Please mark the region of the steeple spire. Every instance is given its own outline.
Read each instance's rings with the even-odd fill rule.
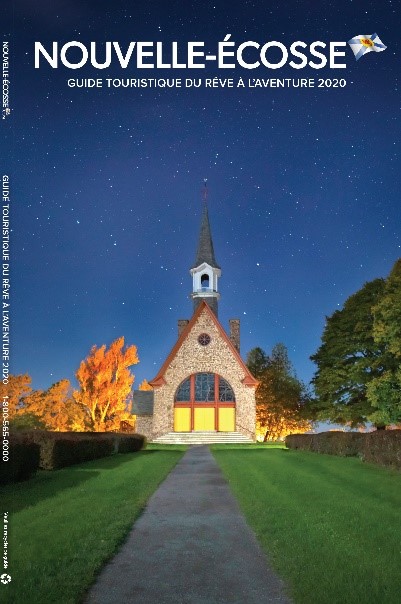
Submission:
[[[195,262],[192,268],[194,268],[200,265],[204,262],[215,268],[220,268],[215,259],[214,249],[208,213],[207,199],[204,198],[202,205],[203,205],[202,212],[201,226]]]
[[[216,262],[210,225],[208,213],[207,199],[208,193],[206,178],[204,182],[203,194],[201,226],[195,263],[191,268],[190,272],[193,277],[193,290],[191,296],[194,302],[194,312],[202,300],[206,301],[217,316],[218,312],[218,300],[220,296],[217,286],[218,279],[221,275],[221,271],[220,266]]]

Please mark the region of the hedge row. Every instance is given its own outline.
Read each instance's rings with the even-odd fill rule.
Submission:
[[[328,454],[343,456],[356,456],[364,461],[397,468],[401,470],[401,430],[381,430],[368,433],[342,432],[333,431],[316,434],[296,434],[287,436],[285,440],[286,446],[291,449],[299,449]]]
[[[34,431],[31,437],[35,443],[40,444],[40,468],[47,470],[59,469],[60,468],[111,455],[115,452],[114,440],[106,436],[100,435],[95,438],[84,436],[65,433],[54,433],[38,432]]]
[[[0,461],[0,484],[4,484],[28,479],[38,470],[40,461],[40,447],[37,443],[32,442],[23,435],[17,435],[10,438],[8,453],[8,458]]]
[[[364,435],[367,437],[362,451],[362,459],[367,462],[378,463],[382,465],[390,466],[401,469],[401,430],[390,430],[382,431],[382,430]]]
[[[361,442],[366,434],[354,432],[349,432],[331,431],[315,434],[295,434],[287,436],[285,440],[286,446],[293,449],[300,449],[312,451],[320,453],[330,454],[342,456],[357,456],[360,450]]]
[[[146,440],[144,436],[138,434],[100,433],[69,433],[38,431],[32,431],[11,435],[10,443],[9,461],[0,463],[0,483],[14,482],[28,478],[39,468],[47,470],[52,470],[96,459],[118,453],[126,453],[138,451],[146,446]]]

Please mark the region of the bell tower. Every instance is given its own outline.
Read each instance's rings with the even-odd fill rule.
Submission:
[[[203,299],[208,304],[216,316],[218,316],[218,302],[220,295],[218,292],[218,280],[221,275],[221,270],[215,259],[213,244],[209,219],[207,202],[208,192],[206,180],[205,181],[203,192],[201,227],[200,232],[195,262],[189,271],[193,278],[193,286],[191,296],[194,302],[194,313]]]

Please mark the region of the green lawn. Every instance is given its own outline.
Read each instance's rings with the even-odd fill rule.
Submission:
[[[401,591],[401,473],[361,463],[358,459],[329,456],[287,450],[264,445],[236,446],[222,445],[211,448],[250,523],[278,572],[290,585],[295,602],[299,604],[398,604]],[[114,554],[150,496],[183,454],[185,446],[150,446],[147,451],[111,457],[53,472],[42,472],[32,480],[0,489],[2,510],[13,510],[10,526],[9,571],[13,581],[9,586],[0,585],[0,600],[5,603],[32,604],[52,603],[63,604],[79,602],[104,562]]]
[[[188,445],[178,444],[171,445],[171,444],[148,443],[146,447],[147,450],[159,450],[157,451],[163,450],[172,451],[172,450],[185,452],[188,448]]]
[[[40,472],[34,479],[0,489],[1,506],[4,511],[13,511],[9,527],[9,572],[13,580],[8,586],[0,585],[0,601],[21,604],[76,603],[105,561],[115,553],[148,499],[184,453],[174,447],[168,450],[147,450],[137,453],[114,456],[51,472]]]
[[[234,493],[237,497],[244,513],[277,571],[289,585],[295,601],[299,604],[398,604],[401,600],[401,473],[366,464],[355,458],[346,458],[303,452],[253,447],[240,449],[212,448],[213,453],[226,476]]]

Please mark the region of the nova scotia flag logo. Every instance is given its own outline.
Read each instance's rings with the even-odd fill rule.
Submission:
[[[379,52],[383,51],[387,48],[382,42],[376,33],[370,35],[358,35],[354,37],[350,40],[348,42],[354,54],[357,61],[365,54],[372,51]]]

